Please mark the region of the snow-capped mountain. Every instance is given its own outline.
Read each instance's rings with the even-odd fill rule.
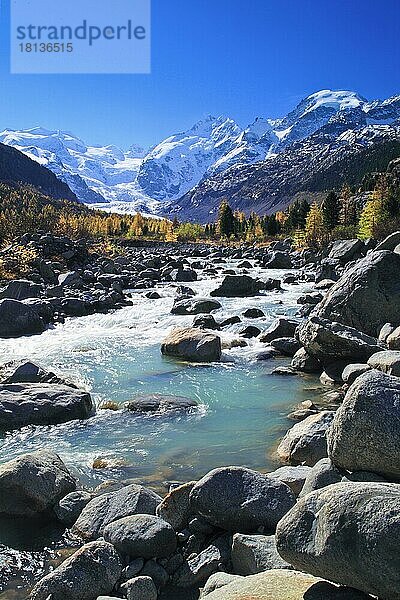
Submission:
[[[325,125],[331,117],[340,112],[350,109],[356,109],[366,103],[366,100],[354,92],[342,91],[334,92],[330,90],[323,90],[309,96],[300,102],[299,105],[282,120],[276,130],[277,135],[280,139],[281,147],[286,147],[295,141],[304,139]]]
[[[52,171],[60,179],[65,182],[81,201],[88,204],[104,204],[122,201],[138,201],[140,196],[135,183],[138,171],[146,152],[138,146],[133,145],[125,152],[113,145],[103,146],[90,146],[74,135],[68,132],[49,130],[38,127],[20,131],[6,130],[0,132],[0,142],[16,148]],[[151,198],[147,201],[151,204]]]
[[[231,150],[226,153],[209,168],[208,173],[211,174],[222,171],[235,164],[241,163],[250,164],[265,159],[279,142],[279,138],[274,131],[269,120],[257,117],[254,122],[241,132],[239,136],[237,137]]]
[[[215,188],[229,192],[231,180],[240,180],[245,186],[250,164],[274,174],[274,201],[281,196],[275,187],[298,162],[298,156],[307,157],[316,170],[321,164],[312,162],[316,156],[324,157],[326,153],[336,156],[345,148],[371,146],[378,140],[396,135],[396,122],[400,117],[400,96],[370,102],[355,92],[323,90],[306,97],[285,117],[278,119],[258,117],[249,125],[243,128],[228,117],[207,117],[186,131],[170,136],[147,151],[134,144],[125,151],[113,145],[91,146],[69,132],[45,130],[39,127],[22,131],[5,130],[0,133],[0,142],[13,146],[52,171],[60,179],[65,182],[81,201],[104,209],[125,212],[138,211],[155,214],[181,213],[186,218],[201,214],[204,219],[213,207],[207,207],[208,195]],[[269,192],[255,186],[264,199]],[[194,208],[198,203],[202,204],[201,211]],[[279,171],[275,172],[274,165],[279,165]],[[297,174],[301,181],[302,173]]]
[[[205,222],[214,221],[222,198],[229,198],[231,207],[248,213],[254,210],[262,214],[283,210],[299,195],[310,198],[329,189],[338,188],[345,183],[359,186],[364,175],[372,170],[384,171],[389,161],[400,156],[400,117],[388,124],[369,124],[346,111],[346,114],[334,115],[327,124],[305,139],[295,142],[282,151],[254,164],[239,164],[205,179],[176,203],[170,203],[169,213],[181,219]]]
[[[236,139],[241,135],[241,129],[233,120],[223,117],[216,118],[209,116],[204,120],[197,123],[186,132],[171,136],[153,148],[143,160],[138,173],[137,181],[142,190],[148,195],[158,200],[171,200],[179,198],[200,181],[210,168],[221,158],[233,149]]]

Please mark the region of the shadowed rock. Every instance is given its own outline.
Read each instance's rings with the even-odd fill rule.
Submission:
[[[125,407],[130,411],[139,412],[167,412],[181,410],[187,410],[195,407],[199,404],[196,401],[186,397],[160,394],[147,394],[141,395],[126,403]]]
[[[354,359],[365,361],[375,353],[381,350],[376,339],[360,332],[353,328],[315,316],[312,316],[300,326],[297,334],[299,340],[306,350],[308,354],[316,358],[322,362],[328,362],[337,361],[341,359],[349,360],[354,362]]]
[[[264,287],[263,282],[246,275],[227,275],[219,287],[210,293],[211,296],[224,297],[237,297],[256,296]]]
[[[212,299],[194,297],[196,298],[180,299],[175,300],[171,313],[177,315],[193,315],[209,313],[214,310],[221,308],[221,304],[217,301]]]
[[[59,500],[76,489],[76,482],[61,459],[52,452],[43,450],[23,455],[0,465],[0,514],[8,515],[32,517],[51,510]]]
[[[253,535],[247,535],[238,533],[233,536],[232,553],[232,562],[234,573],[240,575],[246,576],[262,572],[271,569],[285,569],[290,568],[289,564],[281,558],[276,549],[275,536]]]
[[[72,420],[89,418],[93,411],[93,404],[90,394],[64,385],[55,385],[43,383],[29,383],[23,384],[0,384],[0,430],[14,430],[29,425],[44,425],[65,423]]]
[[[54,570],[37,583],[30,594],[30,600],[76,600],[92,600],[102,594],[110,594],[121,575],[122,567],[120,557],[112,545],[103,541],[88,543],[81,548]]]
[[[0,337],[6,338],[32,334],[42,333],[45,328],[44,322],[35,309],[28,305],[16,300],[4,299],[0,301]]]

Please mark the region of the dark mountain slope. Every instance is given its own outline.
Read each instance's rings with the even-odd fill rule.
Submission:
[[[350,128],[348,123],[337,124],[333,133],[331,123],[306,139],[295,143],[285,151],[270,158],[252,165],[236,165],[221,173],[205,179],[176,203],[171,203],[169,215],[176,214],[179,218],[207,222],[215,219],[220,202],[225,197],[233,208],[248,213],[253,210],[261,214],[272,213],[287,207],[299,192],[306,193],[322,192],[339,187],[345,182],[355,186],[360,185],[365,174],[372,171],[384,171],[391,160],[400,156],[400,126],[396,124],[379,128],[366,126],[358,130]]]
[[[51,171],[32,160],[24,154],[12,147],[0,143],[0,182],[9,183],[19,183],[32,185],[43,193],[56,199],[63,199],[77,201],[77,197],[64,182],[60,181]]]

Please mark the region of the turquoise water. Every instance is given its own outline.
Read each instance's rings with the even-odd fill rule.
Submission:
[[[293,423],[285,418],[290,409],[304,399],[313,398],[321,391],[314,377],[287,377],[270,375],[276,365],[289,363],[287,358],[257,363],[255,357],[265,347],[256,340],[249,340],[246,348],[225,349],[221,363],[208,365],[182,363],[160,355],[160,343],[173,326],[191,324],[193,317],[172,316],[170,312],[175,292],[173,287],[165,285],[157,288],[163,297],[158,300],[145,299],[143,292],[132,291],[133,305],[109,314],[70,319],[38,336],[0,341],[0,364],[16,359],[30,359],[71,379],[90,392],[98,408],[96,415],[85,421],[76,421],[57,426],[29,427],[0,436],[0,463],[25,452],[46,447],[56,451],[85,485],[94,485],[106,479],[131,479],[146,484],[165,495],[171,482],[182,482],[198,478],[214,467],[225,465],[244,465],[264,472],[276,468],[273,451],[279,439]],[[58,564],[70,550],[62,550],[69,544],[59,527],[47,522],[28,523],[2,519],[0,523],[0,600],[25,600],[30,585],[47,571],[50,563]],[[298,308],[296,300],[310,285],[286,285],[282,293],[272,292],[255,298],[221,299],[222,309],[215,312],[216,320],[222,320],[252,307],[260,307],[267,315],[262,319],[243,319],[243,323],[226,328],[221,334],[224,346],[237,337],[240,329],[251,323],[265,330],[277,315],[294,314]],[[189,413],[162,415],[139,415],[122,410],[123,404],[139,393],[166,393],[190,397],[198,401],[198,407]],[[201,295],[206,295],[221,282],[222,277],[202,280],[190,285]],[[280,277],[284,272],[253,269],[252,275]],[[121,410],[101,410],[102,403],[115,402]],[[106,468],[93,469],[95,459],[101,459]]]
[[[210,365],[190,365],[163,357],[160,353],[160,343],[173,326],[191,324],[193,318],[170,315],[175,290],[169,285],[157,289],[164,296],[158,300],[148,300],[139,292],[133,292],[133,306],[109,314],[70,319],[38,336],[1,341],[0,362],[21,358],[30,359],[69,377],[90,391],[98,407],[108,400],[121,405],[139,393],[165,393],[187,396],[198,401],[199,407],[188,414],[149,416],[138,415],[121,410],[98,410],[96,416],[86,421],[46,427],[29,427],[0,437],[0,461],[7,460],[21,453],[44,447],[54,449],[86,484],[94,484],[100,480],[114,478],[134,478],[162,490],[172,481],[183,481],[198,478],[212,468],[223,465],[244,465],[265,471],[275,467],[272,451],[278,439],[291,424],[285,418],[291,407],[315,394],[314,379],[270,375],[273,367],[289,362],[284,359],[262,362],[255,362],[255,356],[264,346],[251,339],[247,348],[224,349],[223,362]],[[238,330],[251,323],[265,329],[277,314],[293,314],[297,310],[296,299],[309,285],[287,285],[282,293],[273,292],[255,298],[221,299],[224,308],[214,313],[217,320],[241,313],[247,308],[257,306],[264,310],[266,317],[262,319],[243,319],[243,323],[232,326],[222,334],[224,342],[236,338]],[[206,295],[220,282],[221,278],[205,279],[191,285],[202,295]],[[282,271],[263,271],[262,276],[280,277]],[[93,469],[93,462],[100,458],[107,468]],[[259,269],[254,269],[252,275],[260,275]],[[235,261],[226,266],[235,266]]]

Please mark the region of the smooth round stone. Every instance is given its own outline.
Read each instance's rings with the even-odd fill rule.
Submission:
[[[176,535],[171,525],[159,517],[151,515],[139,514],[126,517],[113,522],[104,529],[104,538],[111,543],[121,552],[135,558],[141,557],[146,559],[168,557],[175,551],[177,544]]]
[[[269,531],[273,531],[281,517],[295,504],[295,498],[289,487],[284,483],[252,470],[239,467],[226,467],[213,470],[203,477],[194,487],[190,495],[190,503],[193,510],[201,515],[210,523],[225,530],[237,532],[256,532],[261,526]]]

